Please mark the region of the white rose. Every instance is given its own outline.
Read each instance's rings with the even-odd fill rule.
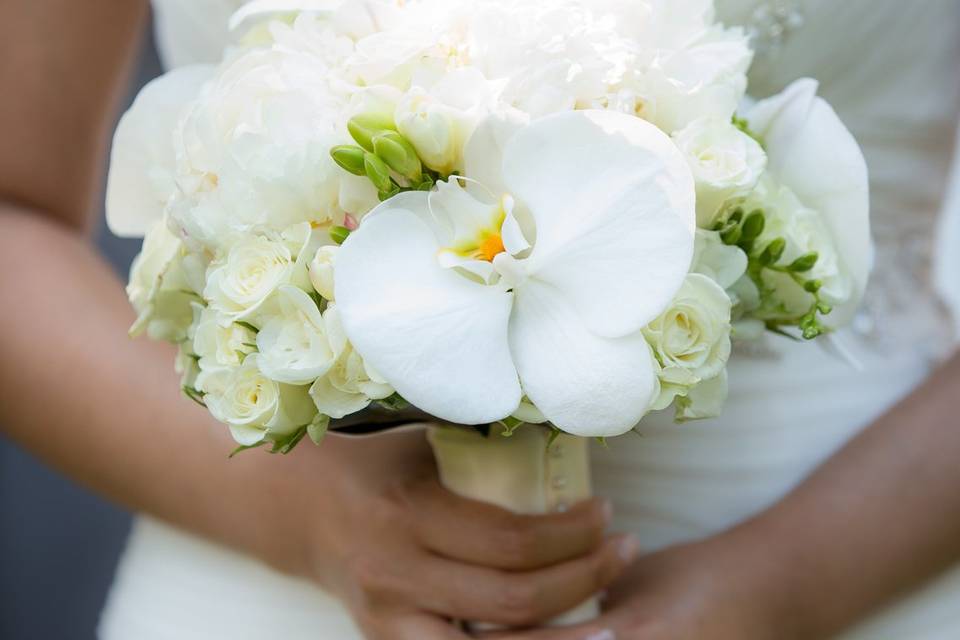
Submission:
[[[130,335],[138,335],[144,332],[152,339],[178,342],[184,339],[193,317],[191,305],[199,297],[192,293],[182,265],[184,248],[182,242],[168,229],[165,218],[153,223],[146,233],[141,251],[132,263],[129,282],[126,289],[128,297],[138,316],[130,330]]]
[[[310,394],[320,412],[332,418],[341,418],[361,410],[368,406],[372,400],[384,399],[393,394],[394,390],[381,376],[367,366],[349,342],[343,329],[337,308],[331,305],[323,315],[328,339],[335,356],[335,362],[326,375],[319,377],[310,388]]]
[[[221,367],[236,367],[243,363],[245,357],[256,350],[256,334],[247,327],[235,322],[225,321],[216,310],[209,306],[200,308],[193,329],[193,352],[199,358],[201,366],[206,369]]]
[[[334,354],[328,342],[323,319],[315,302],[299,288],[287,285],[279,288],[277,313],[272,315],[257,334],[256,341],[260,354],[260,367],[264,374],[275,381],[291,384],[309,384],[327,372],[333,363]]]
[[[839,305],[848,301],[854,293],[853,281],[838,253],[831,233],[822,216],[818,212],[806,207],[788,187],[776,183],[768,174],[763,178],[755,191],[746,202],[746,209],[762,208],[765,212],[766,222],[764,230],[755,243],[758,248],[777,238],[783,238],[786,242],[786,248],[778,264],[787,265],[804,255],[816,252],[818,258],[813,268],[801,274],[804,280],[821,280],[820,297],[830,305]],[[778,302],[783,304],[785,315],[790,316],[805,313],[813,303],[813,297],[788,275],[765,270],[762,277],[776,290]]]
[[[682,287],[668,309],[642,331],[651,346],[661,369],[658,376],[661,384],[661,394],[652,407],[658,409],[666,407],[677,395],[686,395],[692,387],[717,376],[724,370],[731,351],[731,302],[725,291],[710,278],[701,274],[693,273],[688,275]]]
[[[695,121],[673,135],[674,140],[690,165],[696,183],[698,227],[709,229],[725,202],[749,194],[756,184],[766,166],[766,155],[758,142],[733,125],[729,120],[702,118]]]
[[[214,417],[228,425],[235,440],[242,445],[253,445],[269,437],[280,437],[288,435],[312,423],[317,413],[307,393],[308,388],[277,383],[263,374],[259,367],[259,354],[251,354],[245,358],[243,364],[235,369],[221,370],[198,380],[206,394],[203,398]]]
[[[295,276],[298,255],[302,253],[310,237],[309,225],[290,229],[282,236],[275,237],[255,236],[245,236],[231,247],[225,259],[211,267],[204,292],[204,296],[213,308],[223,316],[225,322],[249,319],[281,285],[289,283]]]
[[[339,249],[338,245],[325,245],[318,249],[309,265],[309,277],[315,291],[328,301],[333,301],[335,296],[334,287],[334,272],[336,255]]]

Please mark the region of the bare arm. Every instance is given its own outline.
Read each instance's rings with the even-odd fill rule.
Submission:
[[[283,459],[256,452],[227,460],[231,445],[226,431],[203,410],[180,395],[170,347],[126,337],[133,318],[120,284],[83,236],[93,220],[109,129],[146,14],[146,2],[130,0],[5,0],[0,5],[0,87],[0,303],[0,428],[22,446],[87,486],[123,504],[257,556],[290,573],[306,576],[343,597],[370,638],[463,639],[445,618],[485,619],[506,624],[532,624],[568,609],[617,576],[626,565],[621,538],[604,539],[607,516],[600,501],[587,502],[568,512],[539,518],[518,516],[455,497],[441,489],[422,434],[393,434],[365,443],[330,436],[323,447],[304,446]]]

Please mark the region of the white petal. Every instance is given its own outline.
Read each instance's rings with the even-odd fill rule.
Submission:
[[[872,248],[870,236],[868,175],[865,160],[856,141],[827,102],[816,96],[817,83],[809,78],[794,83],[778,96],[760,102],[747,114],[751,128],[766,141],[769,169],[778,180],[790,188],[805,205],[820,212],[830,229],[840,258],[853,278],[855,291],[849,303],[836,307],[826,319],[830,325],[840,325],[849,321],[859,304],[872,263]]]
[[[446,420],[468,424],[486,423],[506,417],[517,407],[522,396],[507,342],[507,328],[512,296],[501,289],[479,284],[439,265],[436,255],[439,248],[433,231],[426,222],[427,195],[422,192],[419,198],[409,196],[399,200],[405,207],[399,209],[393,198],[366,219],[341,247],[334,280],[344,329],[358,353],[407,400],[424,411]]]
[[[591,331],[614,338],[634,332],[661,313],[677,291],[689,269],[694,247],[695,193],[691,170],[671,140],[653,125],[630,115],[599,111],[579,111],[546,117],[514,136],[507,145],[504,160],[504,177],[512,195],[529,208],[536,222],[536,240],[530,258],[530,275],[561,288]]]
[[[317,379],[310,388],[309,393],[319,411],[333,419],[340,419],[366,408],[372,400],[362,393],[352,393],[339,389],[332,384],[328,377],[324,376]]]
[[[469,176],[498,197],[506,192],[502,173],[504,148],[512,136],[521,129],[527,120],[525,114],[512,110],[505,113],[493,114],[481,121],[465,145],[464,154],[465,175]]]
[[[175,159],[173,143],[173,134],[183,107],[199,95],[201,86],[213,75],[214,66],[198,65],[174,70],[146,85],[121,119],[114,134],[106,193],[106,214],[108,226],[114,234],[123,237],[141,237],[153,222],[161,218],[165,203],[175,190]]]
[[[325,14],[329,14],[335,11],[343,4],[343,0],[253,0],[246,3],[231,16],[229,23],[230,31],[236,34],[243,34],[255,25],[264,21],[294,17],[301,12],[317,12]]]
[[[529,283],[517,295],[510,327],[511,348],[526,395],[552,423],[566,432],[587,437],[616,436],[633,428],[645,414],[656,388],[653,365],[648,345],[640,334],[611,339],[593,335],[560,293],[548,285]]]

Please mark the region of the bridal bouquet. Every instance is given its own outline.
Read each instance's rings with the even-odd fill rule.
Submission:
[[[132,331],[179,344],[183,391],[228,425],[238,445],[287,452],[306,435],[318,443],[331,422],[375,405],[411,405],[447,424],[490,425],[509,440],[450,430],[434,434],[442,475],[452,488],[520,510],[549,509],[572,495],[550,485],[528,500],[518,497],[550,473],[515,456],[524,438],[534,440],[539,456],[558,437],[574,450],[579,437],[607,438],[633,430],[648,412],[673,407],[677,421],[716,417],[724,404],[732,339],[754,339],[765,331],[811,340],[849,321],[863,291],[870,261],[866,168],[858,146],[810,80],[800,80],[775,97],[749,104],[745,97],[752,52],[742,31],[717,24],[709,0],[280,0],[251,2],[233,18],[234,41],[220,65],[178,68],[147,86],[120,123],[114,143],[107,198],[109,224],[118,235],[145,235],[143,251],[133,265],[128,293],[139,315]],[[489,446],[492,466],[478,478],[460,460]],[[574,495],[590,491],[582,479]]]

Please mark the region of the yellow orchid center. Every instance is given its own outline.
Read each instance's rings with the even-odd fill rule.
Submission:
[[[480,242],[477,250],[484,261],[492,262],[495,256],[505,251],[501,233],[493,233],[485,236]]]

